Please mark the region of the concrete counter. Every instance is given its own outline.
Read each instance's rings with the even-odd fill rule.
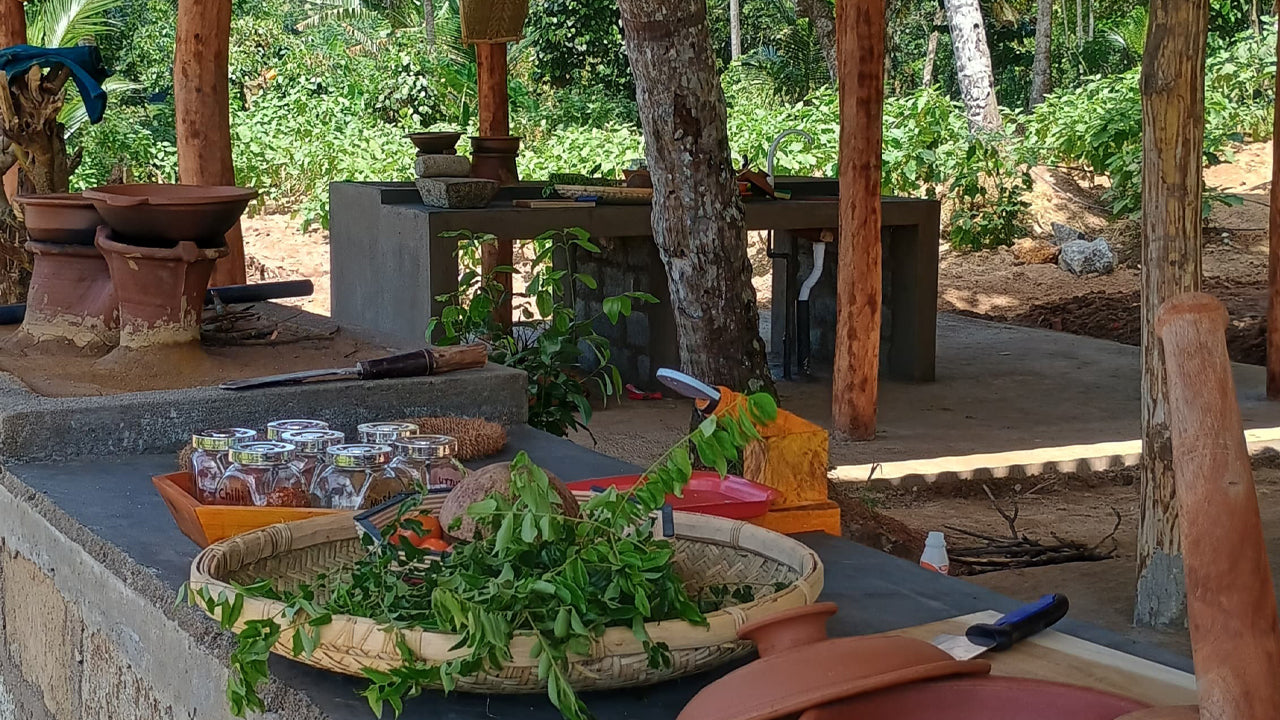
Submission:
[[[150,476],[173,468],[171,455],[149,455],[55,464],[11,464],[0,476],[0,666],[0,720],[224,720],[229,718],[224,695],[231,636],[194,608],[174,606],[174,597],[198,548],[180,533],[151,485]],[[857,544],[821,535],[801,537],[817,550],[826,565],[826,598],[844,608],[831,624],[832,634],[857,634],[884,631],[986,609],[1011,610],[1015,601],[958,579],[944,577]],[[270,666],[275,679],[263,694],[276,720],[365,720],[373,715],[357,692],[363,681],[317,670],[274,656]],[[542,696],[450,696],[429,693],[408,703],[402,717],[411,720],[554,720],[560,716]],[[725,671],[720,671],[644,689],[587,695],[588,703],[600,718],[671,719],[696,691]],[[633,467],[523,426],[512,430],[506,458],[519,448],[566,480],[636,471]],[[1059,630],[1181,669],[1190,669],[1189,660],[1088,625],[1065,620]]]

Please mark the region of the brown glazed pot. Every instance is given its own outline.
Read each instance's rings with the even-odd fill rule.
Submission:
[[[462,132],[418,132],[405,135],[418,150],[418,154],[443,154],[452,155],[456,154],[456,146],[462,135]]]
[[[149,248],[114,242],[111,229],[105,226],[98,231],[96,243],[105,258],[119,299],[120,315],[120,349],[134,349],[199,342],[205,292],[216,260],[228,254],[228,248],[198,248],[193,242],[180,242],[176,248]]]
[[[473,152],[514,156],[518,154],[522,138],[518,136],[469,136]]]
[[[512,186],[520,182],[516,162],[521,138],[516,136],[495,136],[491,137],[471,136],[472,154],[471,160],[472,164],[471,177],[495,180],[502,187]]]
[[[116,345],[119,337],[119,314],[117,298],[106,261],[97,247],[62,243],[31,242],[25,246],[33,255],[33,267],[24,319],[14,342],[25,348],[47,340],[66,341],[81,349],[97,351]]]
[[[24,223],[30,240],[51,243],[64,243],[93,247],[96,230],[103,220],[91,201],[85,198],[79,193],[56,193],[43,195],[20,195],[14,198],[23,208]]]
[[[83,192],[84,197],[90,200],[118,239],[135,246],[159,248],[172,248],[183,242],[191,242],[202,248],[220,248],[224,243],[224,236],[236,223],[250,201],[258,196],[257,190],[230,186],[207,186],[172,184],[124,184],[98,187]]]

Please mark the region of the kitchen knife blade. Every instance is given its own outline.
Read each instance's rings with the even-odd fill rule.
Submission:
[[[1054,625],[1067,614],[1070,605],[1065,595],[1059,594],[1050,594],[1014,610],[993,623],[976,624],[969,627],[963,636],[943,634],[932,639],[931,643],[957,660],[970,660],[988,651],[999,651],[1007,649],[1018,642]]]
[[[352,377],[365,380],[426,375],[432,374],[435,364],[434,356],[430,350],[423,349],[391,356],[360,361],[353,367],[302,371],[271,376],[229,381],[219,385],[220,389],[235,390],[294,384],[317,378],[329,378],[336,379]]]

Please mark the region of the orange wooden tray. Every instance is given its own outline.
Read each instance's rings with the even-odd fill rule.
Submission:
[[[172,514],[180,530],[201,548],[227,538],[273,524],[294,521],[342,512],[328,509],[206,505],[199,502],[194,496],[193,478],[190,472],[183,471],[153,476],[153,483]]]

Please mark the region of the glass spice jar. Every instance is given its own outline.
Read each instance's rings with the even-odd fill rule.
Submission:
[[[391,445],[362,443],[338,445],[328,447],[326,462],[318,471],[311,487],[312,506],[341,510],[359,510],[376,506],[396,494],[411,491],[413,487],[413,478],[405,469],[389,467],[394,454]]]
[[[374,422],[361,424],[357,426],[358,435],[361,443],[372,444],[382,444],[389,445],[399,438],[409,435],[418,434],[419,426],[405,422]]]
[[[412,474],[415,483],[428,492],[447,492],[453,489],[463,478],[467,471],[456,458],[458,444],[455,438],[441,435],[410,435],[396,440],[393,444],[396,454],[391,466],[405,469]]]
[[[345,435],[339,431],[328,429],[286,430],[280,434],[280,440],[292,444],[297,448],[293,463],[307,483],[308,491],[318,469],[325,461],[327,448],[345,443]]]
[[[238,442],[250,441],[257,438],[257,432],[252,429],[242,428],[204,429],[193,433],[191,443],[193,450],[190,461],[196,500],[204,504],[215,504],[216,491],[222,477],[230,463],[227,451]]]
[[[283,441],[282,434],[289,431],[308,430],[327,430],[329,426],[328,422],[306,419],[288,419],[269,422],[266,426],[266,440]]]
[[[296,449],[293,444],[277,441],[256,441],[238,444],[228,452],[232,464],[224,474],[219,489],[219,499],[222,504],[285,507],[310,507],[310,500],[306,482],[292,463]]]

